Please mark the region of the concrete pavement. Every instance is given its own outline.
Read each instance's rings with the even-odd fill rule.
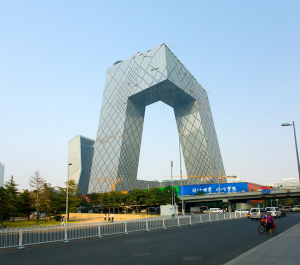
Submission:
[[[263,265],[267,264],[278,265],[291,265],[300,264],[300,223],[277,235],[272,237],[270,235],[270,239],[254,248],[250,250],[223,265]]]

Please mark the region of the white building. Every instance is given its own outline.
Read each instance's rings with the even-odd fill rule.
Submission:
[[[283,178],[283,180],[282,181],[278,181],[276,184],[277,188],[278,186],[281,187],[295,187],[299,186],[299,179],[297,178]]]
[[[5,164],[4,163],[0,163],[0,186],[1,188],[4,184],[4,174]]]

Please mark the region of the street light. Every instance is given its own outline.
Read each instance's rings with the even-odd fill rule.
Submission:
[[[171,199],[172,203],[172,208],[174,204],[173,199],[174,199],[173,196],[173,174],[172,170],[173,166],[173,161],[171,161],[171,179],[172,193],[172,201]]]
[[[73,164],[72,163],[68,163],[68,168],[67,183],[67,187],[66,202],[66,227],[68,224],[68,188],[69,184],[68,186],[69,182],[68,184],[69,180],[69,166]]]
[[[171,192],[172,196],[172,201],[171,199],[172,203],[172,213],[173,211],[172,217],[174,213],[174,199],[173,192],[174,194],[173,189],[173,177],[172,172],[173,162],[172,160],[170,165],[171,167],[171,181],[172,191],[171,189],[172,193]]]
[[[293,126],[294,132],[295,148],[296,148],[297,164],[298,171],[299,181],[299,186],[300,184],[300,170],[299,157],[297,144],[296,133],[295,129],[295,125],[294,120],[292,124],[288,123],[284,123],[280,126]]]
[[[69,243],[70,241],[68,239],[67,227],[68,223],[68,190],[69,174],[69,166],[73,164],[72,163],[68,163],[68,168],[67,181],[67,185],[66,200],[66,218],[65,233],[65,237],[63,242],[65,243]]]
[[[181,150],[180,135],[179,137],[179,148],[180,164],[180,169],[181,185],[181,194],[182,210],[182,215],[186,214],[185,213],[184,205],[183,196],[183,185],[182,174],[182,170],[181,155]]]

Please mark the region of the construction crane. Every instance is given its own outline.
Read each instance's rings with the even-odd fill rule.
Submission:
[[[116,184],[120,182],[120,179],[116,181],[111,187],[111,191],[114,191],[115,189]]]

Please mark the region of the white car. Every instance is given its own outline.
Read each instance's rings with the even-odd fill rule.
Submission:
[[[300,205],[295,205],[291,207],[290,210],[291,212],[300,211]]]
[[[238,209],[236,210],[235,211],[235,212],[242,213],[247,213],[250,211],[248,210]]]
[[[278,207],[267,207],[264,209],[268,212],[270,212],[271,216],[272,216],[276,218],[280,218],[281,216],[281,215],[280,211]]]
[[[219,208],[211,208],[205,211],[202,212],[204,213],[221,213],[224,211]]]

